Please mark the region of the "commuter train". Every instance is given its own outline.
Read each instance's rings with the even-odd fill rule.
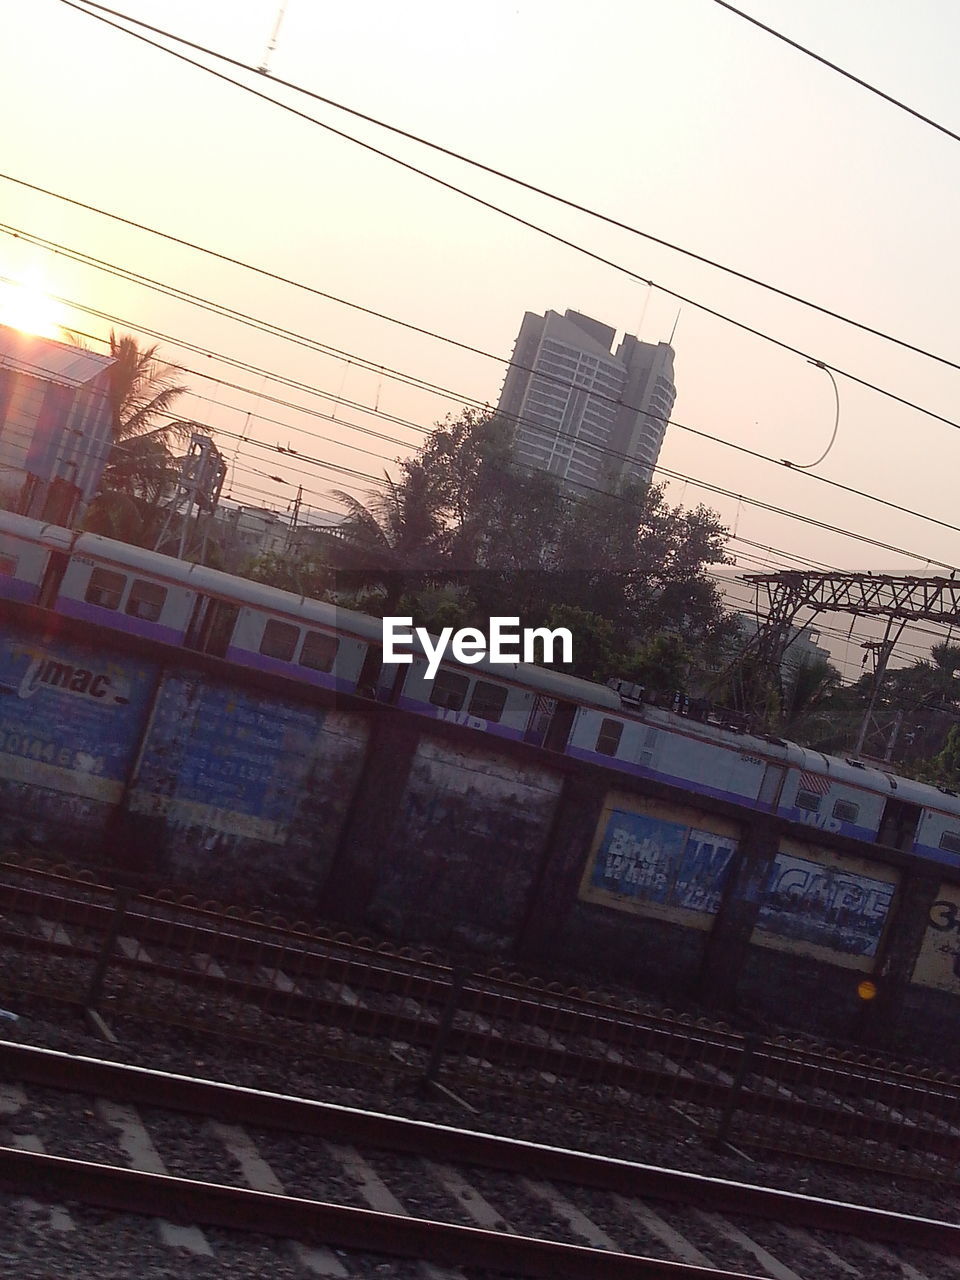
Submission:
[[[747,735],[696,705],[679,704],[685,715],[646,703],[634,686],[606,687],[532,665],[458,664],[448,657],[432,682],[426,679],[426,656],[416,653],[411,665],[383,664],[381,620],[93,534],[77,533],[8,512],[0,512],[0,598],[28,603],[63,615],[343,693],[375,697],[421,715],[455,722],[478,732],[548,748],[617,772],[655,780],[867,842],[882,843],[950,866],[960,866],[960,795],[900,777],[853,759],[837,759],[775,738]]]

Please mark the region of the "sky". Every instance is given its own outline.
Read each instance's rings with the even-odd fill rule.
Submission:
[[[190,56],[626,268],[620,272],[106,25],[62,0],[0,1],[6,55],[0,94],[5,124],[0,184],[0,318],[6,280],[28,276],[48,292],[101,314],[65,306],[59,318],[100,346],[111,328],[149,332],[192,391],[180,411],[215,428],[234,501],[284,506],[301,483],[313,518],[338,508],[337,487],[363,497],[432,427],[468,402],[495,404],[523,312],[574,308],[653,343],[675,334],[677,400],[660,459],[672,503],[712,506],[731,530],[738,572],[764,571],[799,562],[846,569],[937,571],[960,564],[956,479],[960,450],[960,424],[960,372],[449,159],[276,84],[281,77],[953,361],[957,360],[960,145],[708,0],[613,0],[455,4],[430,0],[338,6],[288,0],[266,75],[232,70],[199,53]],[[741,0],[745,11],[959,133],[960,92],[955,71],[960,11],[951,0]],[[118,10],[257,67],[263,64],[280,6],[273,0],[112,0]],[[11,176],[306,285],[299,289],[18,185]],[[207,308],[68,257],[69,249],[196,296]],[[827,448],[836,417],[833,384],[807,357],[840,369],[837,442],[811,474],[778,463],[810,464]],[[756,506],[756,501],[875,540],[883,548]],[[698,308],[695,301],[800,350],[796,355]],[[901,513],[823,482],[829,480],[920,513]],[[857,384],[849,374],[929,411],[925,413]],[[358,306],[430,331],[431,337],[357,310]],[[769,455],[773,464],[749,457],[730,444]]]

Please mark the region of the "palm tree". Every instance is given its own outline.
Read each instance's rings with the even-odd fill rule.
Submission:
[[[393,609],[413,577],[420,578],[441,565],[445,540],[444,529],[428,473],[418,461],[407,461],[403,478],[398,484],[387,475],[385,491],[371,496],[366,504],[344,491],[333,491],[333,496],[346,506],[348,515],[338,528],[334,553],[337,567],[348,572],[360,583],[376,582],[385,588],[385,606],[388,612]]]
[[[101,479],[101,491],[90,507],[86,523],[89,529],[131,541],[151,541],[158,505],[175,477],[175,462],[171,444],[185,439],[198,425],[169,418],[170,406],[189,389],[176,381],[176,369],[159,360],[157,346],[141,347],[136,338],[110,331],[110,351],[113,361],[108,373],[108,392],[111,410],[111,446]]]
[[[805,655],[790,663],[783,693],[778,732],[803,744],[815,746],[824,738],[828,738],[837,730],[837,711],[834,701],[834,695],[841,685],[840,672],[824,659]]]
[[[118,336],[111,330],[110,353],[114,361],[109,371],[109,393],[112,415],[112,447],[104,472],[103,487],[133,494],[155,503],[169,482],[172,457],[170,445],[188,435],[193,425],[168,418],[170,406],[189,389],[176,381],[176,368],[159,361],[157,345],[141,348],[135,338],[129,335]],[[160,417],[169,419],[158,424]]]

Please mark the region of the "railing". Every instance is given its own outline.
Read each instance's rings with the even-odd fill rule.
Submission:
[[[101,885],[45,867],[0,862],[0,1001],[28,1015],[30,1000],[65,1001],[118,1017],[142,1018],[236,1037],[296,1042],[303,1051],[444,1083],[462,1094],[528,1094],[566,1108],[645,1116],[645,1123],[663,1130],[694,1124],[705,1138],[737,1146],[756,1146],[922,1176],[960,1180],[960,1080],[951,1075],[805,1043],[743,1035],[718,1022],[636,1007],[628,1001],[573,990],[500,969],[479,973],[452,966],[430,951],[396,947],[321,927],[164,894],[153,896]]]

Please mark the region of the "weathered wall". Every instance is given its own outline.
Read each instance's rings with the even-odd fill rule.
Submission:
[[[158,671],[155,664],[75,640],[9,623],[3,626],[0,647],[0,836],[9,841],[25,837],[40,842],[66,838],[81,848],[99,839],[121,797],[143,729]]]
[[[741,834],[740,824],[699,808],[617,790],[608,791],[578,879],[577,905],[554,949],[583,964],[591,958],[595,967],[612,977],[629,978],[658,995],[692,995],[702,961],[704,936],[712,929],[729,865]]]
[[[836,966],[874,972],[881,942],[899,882],[898,870],[865,859],[840,854],[826,848],[782,836],[759,909],[752,941],[754,945],[818,959]]]
[[[892,850],[867,850],[852,841],[637,779],[613,778],[610,771],[356,698],[344,698],[194,656],[13,606],[0,623],[0,837],[12,844],[25,837],[53,849],[94,851],[217,898],[277,904],[300,915],[372,925],[398,936],[629,980],[668,999],[697,997],[715,1008],[749,1007],[771,1020],[887,1044],[913,1035],[950,1038],[960,1000],[960,878]],[[869,975],[879,996],[868,1008],[858,999],[857,985]]]
[[[319,912],[319,894],[363,761],[369,725],[355,713],[239,686],[182,665],[166,670],[161,663],[61,636],[5,627],[0,662],[0,828],[5,838],[97,852],[109,844],[116,858],[224,898],[298,901],[305,911]]]
[[[369,727],[358,717],[331,707],[320,707],[205,679],[200,673],[176,669],[163,676],[127,802],[130,813],[151,822],[156,859],[177,881],[192,880],[226,896],[299,899],[305,909],[317,910],[318,897],[362,762]]]
[[[398,932],[479,950],[501,952],[509,948],[519,929],[542,847],[549,831],[561,786],[561,776],[538,763],[497,753],[484,743],[464,745],[422,737],[414,757],[389,860],[385,860],[379,885],[371,906],[371,918]]]

